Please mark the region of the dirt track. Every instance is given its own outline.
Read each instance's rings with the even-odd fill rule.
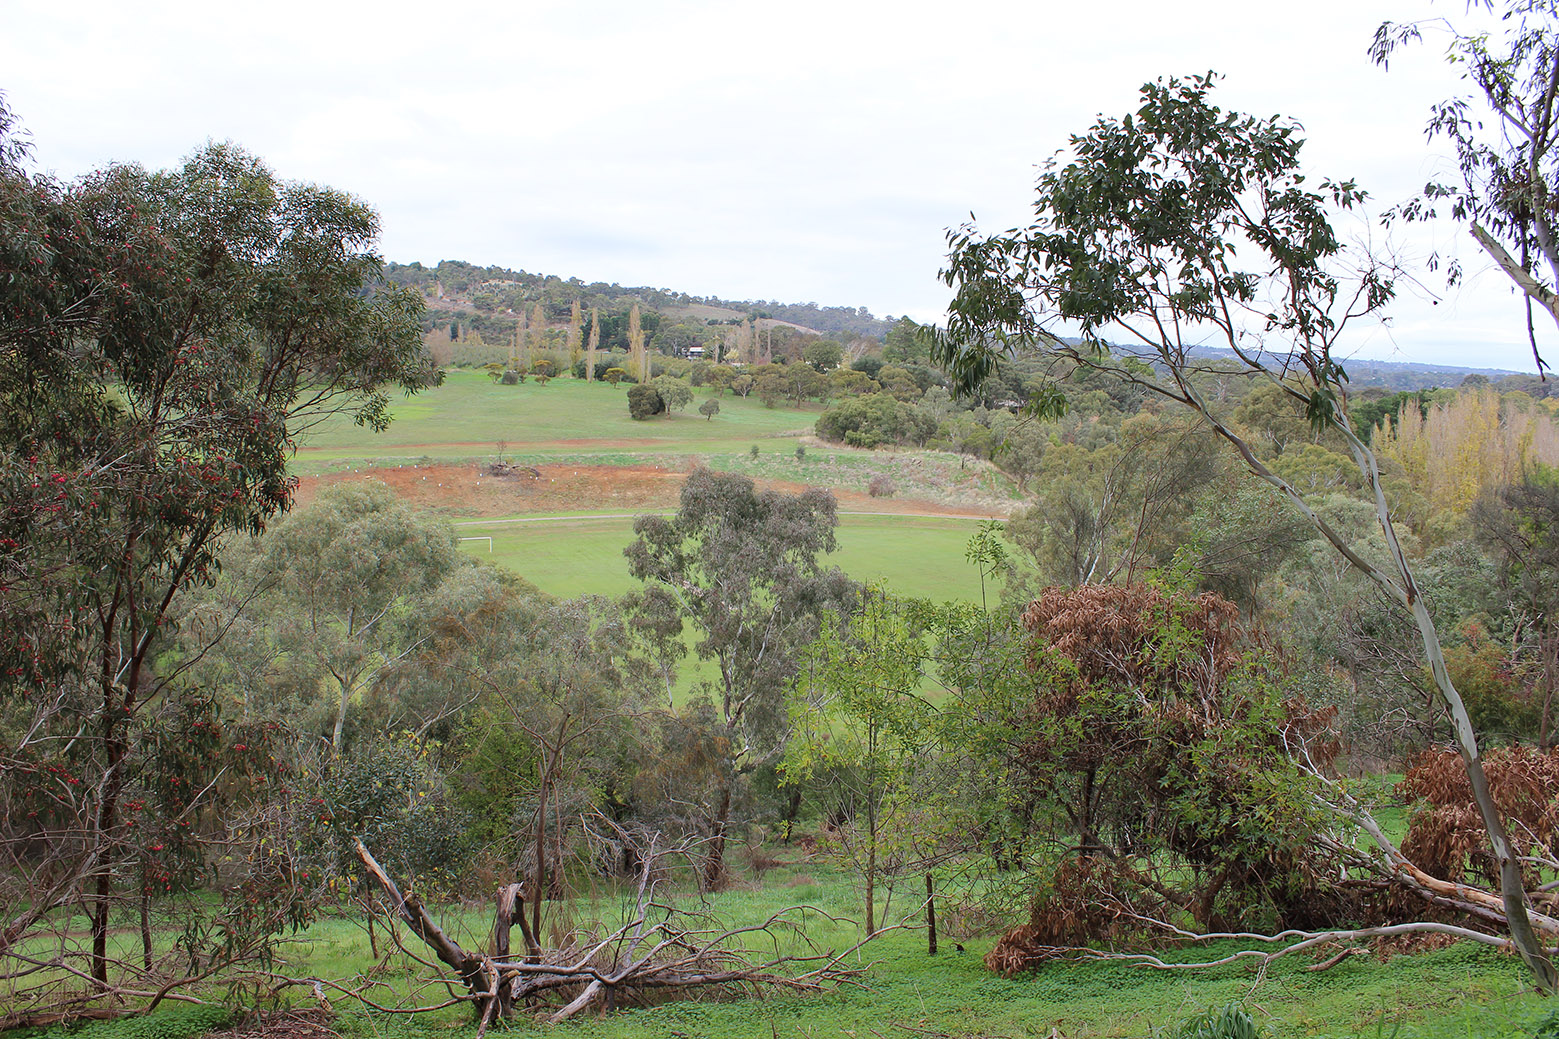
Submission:
[[[454,518],[604,510],[644,511],[676,508],[686,471],[656,466],[589,466],[569,464],[535,466],[539,476],[517,475],[498,477],[484,474],[474,465],[432,465],[372,469],[301,478],[296,504],[307,505],[323,486],[354,480],[377,479],[387,484],[412,505]],[[999,517],[998,513],[905,498],[873,498],[862,493],[835,489],[841,511],[887,514],[988,518]],[[793,493],[806,489],[803,483],[759,480],[759,487]]]

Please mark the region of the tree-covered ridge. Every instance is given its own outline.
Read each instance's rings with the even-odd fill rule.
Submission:
[[[565,322],[574,302],[608,311],[624,310],[635,300],[657,312],[672,312],[675,317],[720,322],[766,319],[795,325],[824,334],[881,337],[893,320],[876,318],[865,307],[824,306],[813,302],[785,303],[774,300],[731,300],[648,286],[629,286],[513,270],[492,266],[484,267],[461,261],[445,260],[430,268],[419,263],[387,265],[387,276],[395,283],[416,289],[451,308],[470,309],[478,313],[517,312],[540,301],[550,322]]]
[[[608,351],[629,352],[631,309],[640,305],[643,331],[650,351],[667,356],[687,356],[691,348],[741,361],[799,354],[813,338],[855,348],[856,355],[873,345],[891,345],[915,324],[907,318],[877,318],[864,308],[826,307],[811,303],[786,304],[771,300],[734,301],[659,288],[624,286],[445,260],[435,266],[389,263],[386,268],[387,280],[422,293],[427,307],[421,322],[430,348],[444,364],[482,364],[506,354],[520,341],[531,340],[533,348],[568,352],[571,336],[586,336],[597,325],[599,347]],[[1465,380],[1497,382],[1503,388],[1545,398],[1554,392],[1555,382],[1502,369],[1358,358],[1347,362],[1351,385],[1357,391],[1405,392],[1456,386]],[[1208,346],[1192,351],[1216,367],[1233,360],[1228,351]]]

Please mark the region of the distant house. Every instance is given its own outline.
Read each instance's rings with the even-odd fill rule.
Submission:
[[[704,358],[706,349],[702,346],[692,346],[688,348],[687,354],[690,359],[696,360]]]

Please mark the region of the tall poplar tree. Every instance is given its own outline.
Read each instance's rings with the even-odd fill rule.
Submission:
[[[649,367],[647,354],[645,348],[639,306],[636,301],[631,308],[629,316],[629,328],[628,332],[631,366],[640,383],[649,382]]]
[[[598,309],[593,307],[591,311],[591,326],[587,353],[586,374],[587,382],[594,381],[594,374],[597,361],[597,355],[600,337],[600,325]]]
[[[576,298],[572,303],[568,333],[569,364],[572,366],[578,363],[582,354],[582,315],[580,301]]]
[[[542,303],[538,301],[532,306],[530,322],[530,346],[528,360],[529,367],[534,370],[537,360],[538,350],[543,350],[547,347],[545,339],[547,326],[545,313]]]

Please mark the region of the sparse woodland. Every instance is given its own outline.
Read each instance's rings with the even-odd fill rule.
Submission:
[[[1000,979],[1078,968],[1214,973],[1251,965],[1255,982],[1299,959],[1315,972],[1459,940],[1519,957],[1523,986],[1551,993],[1559,934],[1559,399],[1546,379],[1378,370],[1340,356],[1345,331],[1389,308],[1397,267],[1344,249],[1328,221],[1368,200],[1352,182],[1303,180],[1298,125],[1218,110],[1214,78],[1150,82],[1132,118],[1100,120],[1039,177],[1035,224],[1003,234],[954,229],[944,278],[955,293],[945,328],[878,320],[863,310],[729,301],[456,264],[384,266],[373,212],[342,192],[282,181],[241,149],[209,144],[171,172],[116,166],[68,184],[36,172],[16,117],[0,106],[0,1029],[137,1014],[175,1002],[459,1015],[479,1035],[530,1016],[555,1023],[677,1001],[794,998],[871,983],[876,944],[929,957],[973,952]],[[790,410],[814,437],[793,454],[927,452],[1011,483],[1008,518],[981,524],[965,549],[983,593],[978,601],[907,597],[835,566],[839,506],[829,489],[774,490],[738,473],[688,465],[674,511],[638,516],[624,557],[591,562],[632,576],[629,595],[556,597],[460,548],[448,518],[417,511],[374,480],[340,482],[297,506],[293,451],[347,421],[382,429],[393,393],[436,395],[445,365],[502,397],[585,388],[645,430]],[[1465,177],[1392,214],[1407,221],[1452,208],[1534,308],[1559,314],[1544,270],[1551,207],[1511,200],[1553,185],[1554,14],[1516,5],[1508,41],[1451,37],[1477,88],[1519,132],[1511,155],[1445,116]],[[787,899],[742,920],[723,914],[721,898],[803,863],[847,879],[848,913]],[[373,967],[331,974],[294,950],[335,925],[364,933]],[[502,441],[483,478],[540,480]],[[1375,47],[1381,61],[1420,31],[1386,26]],[[958,1022],[923,1019],[915,1031],[952,1035]]]

